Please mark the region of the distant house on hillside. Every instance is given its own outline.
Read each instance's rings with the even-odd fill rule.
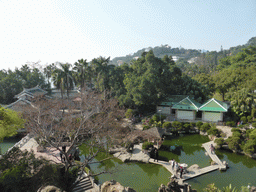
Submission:
[[[209,122],[219,122],[223,121],[224,113],[228,111],[229,106],[227,103],[219,101],[213,98],[209,100],[203,104],[201,104],[195,101],[191,96],[181,95],[174,95],[167,100],[169,101],[163,102],[157,106],[157,113],[166,115],[170,118],[168,119],[177,120],[187,120],[192,121],[199,120]]]

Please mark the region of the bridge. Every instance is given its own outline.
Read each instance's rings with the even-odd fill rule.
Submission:
[[[211,153],[210,149],[210,145],[215,143],[212,141],[205,143],[201,146],[204,147],[209,156],[215,163],[215,165],[211,165],[203,168],[196,169],[187,173],[183,174],[183,178],[182,179],[180,178],[177,179],[179,184],[183,184],[184,181],[203,175],[216,170],[226,170],[226,165],[221,162],[221,161],[215,153]],[[173,170],[169,162],[158,160],[158,162],[151,158],[149,160],[150,163],[158,164],[164,166],[172,175],[176,175],[176,172],[174,168]]]

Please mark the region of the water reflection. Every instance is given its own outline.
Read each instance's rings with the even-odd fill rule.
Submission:
[[[216,153],[221,160],[225,159],[224,158],[224,156],[225,154],[228,160],[227,162],[231,161],[232,162],[235,164],[241,163],[248,168],[251,168],[256,167],[256,160],[249,157],[245,155],[239,154],[238,154],[224,150],[220,150],[216,151]]]

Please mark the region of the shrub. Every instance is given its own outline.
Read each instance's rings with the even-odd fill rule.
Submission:
[[[153,114],[153,118],[152,116],[153,121],[157,121],[157,123],[160,119],[160,117],[159,116],[155,114],[154,116]]]
[[[130,119],[131,118],[133,117],[134,113],[135,112],[131,109],[127,109],[126,114],[125,112],[125,117]]]
[[[252,122],[252,127],[256,128],[256,122],[254,122],[253,124]]]
[[[150,126],[146,125],[144,125],[143,128],[143,130],[146,130],[150,128]]]
[[[218,136],[220,132],[218,129],[213,127],[213,128],[208,129],[207,131],[208,135],[211,135]]]
[[[254,107],[251,112],[252,119],[253,118],[255,118],[256,116],[256,109]]]
[[[252,116],[247,116],[247,122],[251,123],[252,121]]]
[[[233,128],[232,127],[231,132],[240,132],[242,131],[238,128]]]
[[[162,122],[160,121],[156,123],[156,127],[160,127],[158,128],[162,127]]]
[[[240,138],[238,137],[230,137],[229,139],[228,137],[228,141],[227,139],[229,149],[234,150],[236,150],[234,151],[238,150],[240,141]]]
[[[152,120],[151,118],[148,123],[150,125],[152,125],[154,122],[153,118]]]
[[[205,124],[201,125],[200,130],[204,132],[205,132],[212,127],[210,125],[209,123],[203,123]]]
[[[191,129],[192,127],[193,129],[196,125],[196,123],[192,122],[190,124]]]
[[[191,127],[190,123],[185,123],[183,126],[186,131],[188,131]]]
[[[244,124],[245,122],[246,124],[247,120],[246,116],[243,116],[240,118],[241,122],[242,120]]]
[[[147,150],[151,147],[153,147],[153,143],[151,142],[146,141],[146,143],[145,141],[142,145],[142,149]]]
[[[216,138],[214,142],[215,143],[217,144],[217,148],[221,148],[225,142],[223,138]]]
[[[178,121],[173,121],[172,126],[174,128],[178,130],[182,129],[182,123]]]
[[[235,131],[234,133],[233,131],[232,137],[239,137],[240,138],[241,137],[241,133],[237,131]]]
[[[256,150],[256,141],[254,140],[248,140],[244,146],[243,149],[244,152],[251,155],[252,154],[256,151],[255,148]]]
[[[226,124],[226,126],[235,127],[236,125],[237,124],[233,121],[227,121]]]
[[[200,129],[203,124],[203,122],[199,121],[197,122],[196,123],[196,127]]]
[[[163,128],[167,129],[171,127],[173,125],[169,122],[164,122],[162,126],[162,128]]]

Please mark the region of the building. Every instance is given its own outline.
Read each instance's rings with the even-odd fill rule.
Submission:
[[[173,120],[187,120],[192,121],[199,120],[207,122],[222,122],[224,118],[224,114],[228,111],[229,106],[226,102],[219,101],[213,98],[209,100],[202,104],[199,103],[194,100],[192,96],[180,95],[174,95],[167,100],[169,101],[163,102],[157,106],[157,113],[166,115],[172,119]]]

